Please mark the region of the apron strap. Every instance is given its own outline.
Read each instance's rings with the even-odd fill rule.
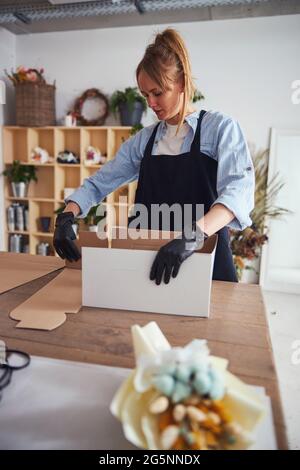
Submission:
[[[201,126],[202,120],[206,112],[205,110],[201,110],[200,115],[199,113],[198,121],[195,133],[194,139],[192,143],[190,151],[194,153],[196,152],[197,154],[200,152],[201,138]]]
[[[154,143],[157,131],[160,124],[160,122],[159,121],[153,130],[153,131],[148,141],[144,152],[144,156],[151,156]]]
[[[201,141],[201,123],[203,118],[206,113],[205,109],[201,111],[198,118],[197,127],[195,133],[195,134],[191,147],[190,151],[199,153],[200,149]],[[145,149],[144,156],[150,156],[152,155],[152,151],[155,139],[158,128],[161,122],[158,122],[156,126],[155,126],[151,135],[148,141]]]

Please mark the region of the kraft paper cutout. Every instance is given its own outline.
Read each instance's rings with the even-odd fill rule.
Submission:
[[[81,270],[64,269],[58,276],[11,312],[10,317],[15,320],[20,320],[16,326],[17,328],[38,329],[51,331],[63,324],[66,319],[66,313],[77,313],[81,307],[82,299],[81,276]]]
[[[0,252],[0,294],[34,280],[59,269],[63,268],[65,264],[64,261],[59,258],[53,256],[49,257],[34,255],[16,253]]]
[[[32,266],[39,268],[40,265],[45,266],[58,265],[57,269],[66,266],[63,272],[41,289],[16,308],[10,313],[10,317],[15,320],[19,320],[16,328],[24,328],[46,330],[50,331],[58,327],[64,323],[66,319],[66,313],[76,313],[80,310],[82,302],[81,261],[71,263],[54,257],[31,256],[30,259],[31,264],[21,263],[22,259],[20,254],[6,253],[6,257],[15,272],[17,263],[23,277],[28,277],[32,270]],[[99,239],[96,233],[83,231],[79,233],[79,240],[75,240],[80,251],[82,246],[101,247],[108,247],[108,241]],[[22,255],[27,257],[26,261],[30,255]]]

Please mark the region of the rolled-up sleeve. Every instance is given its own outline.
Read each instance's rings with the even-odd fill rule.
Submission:
[[[140,132],[126,141],[122,144],[114,159],[109,161],[92,176],[85,179],[81,187],[79,188],[64,201],[67,203],[72,201],[77,203],[81,210],[79,217],[85,217],[91,207],[99,203],[109,194],[122,185],[133,181],[137,179],[139,174],[139,169],[142,156],[141,149],[141,145],[143,138]]]
[[[220,124],[217,134],[216,147],[216,155],[218,163],[217,178],[217,189],[218,197],[213,204],[222,204],[230,210],[236,217],[227,225],[236,230],[242,230],[251,225],[250,213],[254,206],[255,174],[253,164],[245,138],[238,122],[229,117]]]

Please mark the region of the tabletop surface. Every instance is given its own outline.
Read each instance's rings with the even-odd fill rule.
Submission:
[[[183,346],[195,338],[206,338],[211,354],[229,359],[229,370],[247,383],[264,387],[271,399],[278,446],[281,450],[287,448],[286,434],[278,383],[262,294],[259,286],[239,283],[212,281],[211,310],[209,319],[183,316],[82,307],[79,313],[68,315],[65,323],[54,331],[25,330],[15,328],[16,322],[8,317],[12,310],[56,276],[59,270],[0,295],[0,339],[4,341],[8,348],[17,348],[31,354],[54,358],[124,367],[135,367],[130,328],[134,324],[144,325],[150,321],[156,321],[172,346]]]

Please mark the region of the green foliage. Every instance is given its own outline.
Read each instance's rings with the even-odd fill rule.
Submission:
[[[132,136],[134,135],[141,130],[144,126],[142,124],[138,124],[133,126],[132,127],[130,131],[130,135]]]
[[[106,212],[103,216],[97,215],[98,206],[99,208],[101,204],[98,204],[98,205],[91,207],[91,208],[85,218],[83,219],[85,224],[90,226],[94,225],[98,225],[99,222],[106,217]]]
[[[204,95],[198,90],[196,90],[194,94],[194,96],[192,100],[193,104],[194,103],[201,100],[205,99]]]
[[[36,167],[35,167],[31,165],[25,165],[21,164],[19,160],[14,160],[13,164],[9,167],[3,172],[3,175],[9,178],[10,181],[14,183],[25,182],[23,183],[28,183],[32,180],[37,181],[36,171]]]

